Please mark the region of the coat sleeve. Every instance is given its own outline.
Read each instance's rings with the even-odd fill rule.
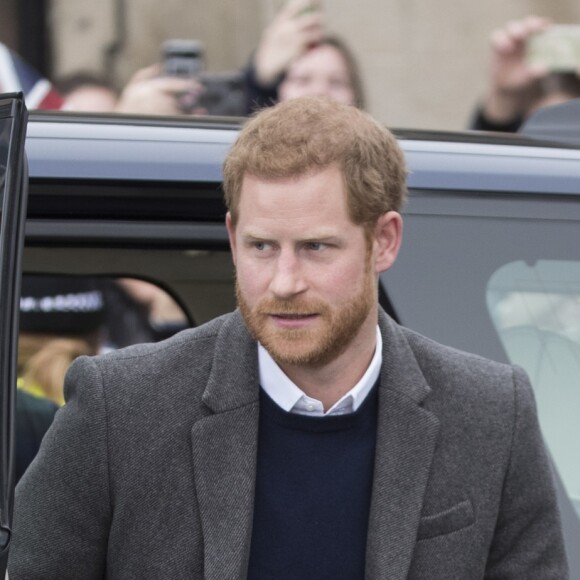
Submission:
[[[12,540],[8,567],[11,580],[95,579],[104,577],[108,534],[111,516],[107,447],[107,415],[102,380],[96,364],[91,358],[81,357],[71,366],[65,381],[66,405],[57,412],[54,422],[44,439],[38,454],[16,489]]]
[[[514,377],[515,409],[509,466],[504,483],[499,515],[485,575],[486,580],[565,580],[569,577],[559,514],[551,469],[540,431],[532,388],[524,372],[515,368]]]

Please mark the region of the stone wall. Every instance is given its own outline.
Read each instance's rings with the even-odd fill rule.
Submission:
[[[493,29],[510,19],[533,13],[548,16],[559,22],[580,22],[580,4],[572,0],[488,0],[484,3],[465,0],[360,0],[325,0],[329,29],[346,39],[359,59],[364,76],[370,112],[391,126],[417,128],[460,129],[465,126],[484,85],[489,35]],[[244,64],[258,40],[262,28],[274,14],[281,0],[102,0],[53,0],[52,23],[56,74],[63,74],[85,69],[108,74],[119,84],[124,83],[133,71],[158,59],[160,45],[165,38],[197,38],[205,43],[210,71],[234,70]]]

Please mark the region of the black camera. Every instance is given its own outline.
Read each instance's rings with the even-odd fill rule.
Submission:
[[[183,113],[190,113],[193,108],[202,108],[210,115],[224,115],[231,116],[244,115],[246,98],[244,76],[242,72],[205,73],[205,53],[203,44],[196,40],[186,40],[172,39],[164,42],[162,47],[163,59],[163,74],[188,78],[195,78],[203,85],[204,89],[192,106],[182,106]]]

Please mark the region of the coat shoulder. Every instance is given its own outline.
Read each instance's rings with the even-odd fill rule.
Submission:
[[[199,354],[199,349],[204,349],[204,344],[210,347],[214,344],[221,328],[231,315],[226,314],[198,327],[184,330],[162,341],[151,343],[143,343],[130,346],[94,357],[94,362],[98,365],[113,365],[119,363],[125,364],[132,359],[142,359],[145,364],[149,361],[156,361],[160,358],[175,356],[181,356],[184,351],[191,351],[192,355]]]
[[[460,380],[468,379],[486,383],[495,383],[499,381],[511,380],[516,367],[508,364],[499,362],[468,352],[452,347],[444,345],[407,328],[401,329],[422,370],[428,375],[443,373],[448,377]]]
[[[435,406],[439,400],[443,406],[451,400],[454,408],[463,409],[463,413],[507,414],[512,414],[519,405],[533,405],[533,391],[527,374],[519,367],[491,360],[481,356],[444,345],[403,327],[402,332],[431,390],[430,403]]]

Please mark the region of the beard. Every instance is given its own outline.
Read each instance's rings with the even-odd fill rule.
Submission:
[[[370,268],[366,268],[364,280],[359,291],[345,302],[336,307],[322,300],[298,298],[282,299],[273,298],[260,300],[253,309],[245,299],[237,281],[236,286],[237,302],[248,329],[255,339],[260,342],[278,364],[313,367],[321,367],[331,362],[344,352],[353,341],[377,301],[376,280]],[[271,319],[271,315],[300,316],[314,313],[319,317],[312,328],[281,328],[274,325]]]

